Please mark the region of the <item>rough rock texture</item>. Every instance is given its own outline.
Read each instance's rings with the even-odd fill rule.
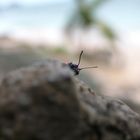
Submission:
[[[76,78],[66,65],[59,62],[55,60],[46,60],[45,62],[39,63],[26,68],[21,69],[8,74],[1,80],[0,87],[0,140],[140,140],[140,116],[131,110],[130,108],[120,101],[112,99],[108,97],[100,96],[96,95],[90,88]]]

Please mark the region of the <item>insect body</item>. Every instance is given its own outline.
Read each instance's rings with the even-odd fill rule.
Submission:
[[[72,62],[68,63],[68,66],[71,67],[69,68],[73,70],[75,75],[79,75],[80,71],[80,70],[84,69],[93,68],[97,68],[97,66],[87,67],[79,68],[80,63],[82,54],[83,54],[83,51],[81,51],[79,58],[78,64],[73,64]]]

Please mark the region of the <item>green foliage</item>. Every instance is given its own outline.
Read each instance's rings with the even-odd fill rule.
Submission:
[[[113,40],[116,38],[115,34],[111,28],[106,24],[100,21],[99,23],[98,21],[98,26],[99,26],[102,32],[108,39]]]
[[[53,51],[53,52],[61,54],[63,54],[67,53],[67,51],[65,47],[56,47]]]
[[[76,12],[75,10],[69,21],[66,27],[66,30],[69,32],[73,31],[75,28],[76,27],[81,27],[83,30],[88,28],[92,26],[93,26],[99,27],[99,31],[100,29],[104,36],[106,37],[111,41],[115,41],[113,40],[117,37],[116,36],[114,32],[107,24],[100,20],[96,17],[96,13],[99,7],[104,3],[108,1],[109,0],[75,0],[76,8]]]

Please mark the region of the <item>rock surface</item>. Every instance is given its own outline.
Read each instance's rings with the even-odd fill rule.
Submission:
[[[46,61],[12,72],[8,74],[1,80],[0,87],[0,140],[140,140],[140,116],[136,113],[132,111],[129,107],[120,101],[107,97],[96,95],[92,89],[91,89],[85,84],[77,79],[66,65],[59,62],[55,60],[46,60]]]

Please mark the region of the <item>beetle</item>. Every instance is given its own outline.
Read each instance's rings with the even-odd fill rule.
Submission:
[[[83,50],[82,50],[79,56],[78,64],[75,64],[71,62],[67,64],[72,71],[73,71],[75,75],[79,75],[80,71],[84,69],[93,68],[97,68],[97,66],[87,67],[85,67],[79,68],[80,63],[83,52]]]

